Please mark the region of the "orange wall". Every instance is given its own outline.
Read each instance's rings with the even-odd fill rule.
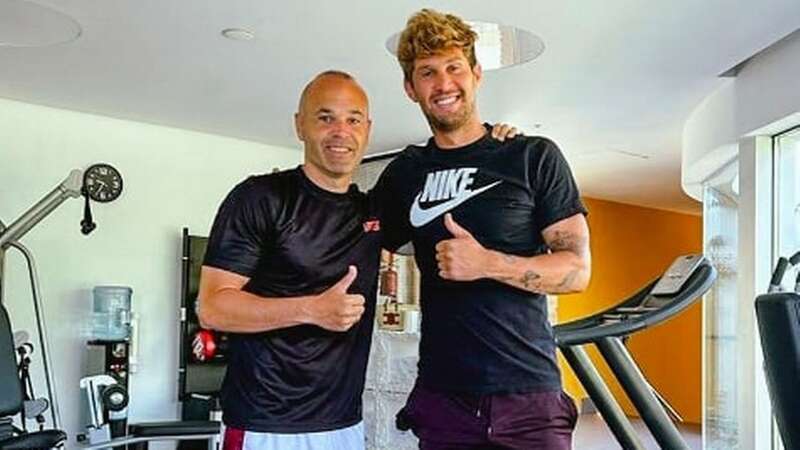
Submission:
[[[702,217],[585,198],[591,237],[592,265],[592,278],[587,290],[582,294],[559,296],[557,314],[560,323],[588,315],[613,305],[661,274],[678,255],[702,252]],[[682,314],[668,322],[634,335],[628,342],[628,347],[647,379],[673,406],[687,422],[701,423],[701,306],[699,302]],[[634,415],[635,411],[616,382],[612,382],[606,365],[601,362],[596,349],[590,347],[589,353],[617,399],[628,414]],[[561,362],[565,388],[575,399],[587,396],[563,358]]]

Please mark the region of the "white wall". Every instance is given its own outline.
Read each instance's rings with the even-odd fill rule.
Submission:
[[[720,88],[704,100],[692,113],[685,123],[683,134],[682,165],[682,180],[684,191],[698,200],[702,200],[700,182],[738,154],[738,141],[745,136],[770,135],[800,124],[800,90],[797,82],[800,71],[800,30],[793,33],[755,57],[745,65],[735,79],[722,82]]]
[[[275,147],[199,133],[66,111],[0,99],[0,219],[7,225],[64,179],[72,168],[84,168],[95,162],[109,162],[120,170],[124,178],[123,196],[112,204],[94,204],[93,213],[99,228],[87,238],[78,231],[84,205],[79,199],[69,200],[21,240],[33,251],[37,259],[63,422],[72,442],[79,429],[78,384],[84,360],[81,327],[91,307],[91,288],[99,284],[121,284],[133,287],[133,309],[141,315],[139,372],[132,376],[131,421],[162,420],[177,417],[178,310],[180,286],[181,227],[187,226],[194,234],[207,234],[220,200],[239,181],[250,174],[268,172],[274,167],[293,167],[303,160],[300,150]],[[12,249],[7,254],[5,294],[14,327],[35,332],[30,291],[22,258]],[[35,387],[39,396],[46,393],[41,377]],[[35,358],[36,372],[41,370],[41,361]]]

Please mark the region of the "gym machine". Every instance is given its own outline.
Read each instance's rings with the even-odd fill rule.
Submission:
[[[97,226],[92,218],[90,200],[103,203],[117,199],[122,191],[122,177],[116,169],[107,164],[100,163],[88,167],[85,171],[73,170],[66,179],[8,226],[0,220],[0,385],[4,387],[0,392],[0,450],[47,449],[64,447],[67,435],[61,430],[61,421],[47,335],[47,329],[34,257],[31,251],[19,242],[24,235],[68,199],[83,196],[85,200],[83,218],[80,222],[81,233],[88,236]],[[102,430],[92,434],[96,442],[80,444],[85,448],[108,448],[133,444],[130,448],[143,450],[151,440],[212,439],[219,435],[220,423],[216,421],[182,422],[167,422],[127,425],[127,435],[108,440],[110,434],[102,431],[107,424],[109,430],[127,404],[127,397],[119,388],[118,379],[101,374],[97,377],[85,378],[82,383],[93,430]],[[31,391],[29,383],[20,379],[20,374],[27,374],[32,347],[24,333],[13,334],[10,319],[3,302],[5,293],[5,253],[12,248],[20,252],[26,261],[30,280],[41,357],[48,393],[47,399],[26,398]],[[29,432],[25,429],[26,420],[35,414],[40,425],[39,431]],[[43,413],[49,407],[52,429],[44,430]],[[15,426],[14,419],[21,413],[22,429]]]
[[[178,383],[178,397],[182,405],[181,418],[186,421],[221,420],[221,409],[219,403],[219,396],[228,361],[227,355],[228,337],[227,333],[203,329],[200,325],[196,311],[201,269],[207,247],[208,237],[191,235],[186,227],[182,229],[182,237],[180,319],[180,337]],[[188,441],[179,442],[178,450],[205,450],[203,443]],[[209,443],[209,448],[217,444],[212,439]]]
[[[126,448],[130,450],[147,450],[150,441],[177,441],[177,448],[181,450],[215,450],[219,448],[219,437],[221,426],[217,397],[226,366],[225,351],[227,336],[200,328],[194,310],[199,282],[199,277],[207,239],[188,235],[188,229],[183,229],[181,324],[181,337],[179,371],[179,400],[181,404],[181,420],[129,424],[121,435],[116,429],[124,418],[124,405],[115,406],[113,399],[113,390],[121,388],[126,382],[119,372],[127,372],[128,362],[126,358],[130,353],[124,341],[89,342],[94,348],[95,369],[88,372],[101,374],[84,378],[81,385],[87,411],[86,432],[82,434],[81,448],[86,449]],[[112,373],[110,377],[102,375]]]
[[[644,377],[625,345],[624,340],[630,335],[661,323],[681,313],[709,290],[716,278],[716,271],[703,255],[686,255],[678,257],[660,278],[650,283],[632,296],[601,312],[585,318],[555,326],[554,331],[556,343],[618,441],[624,449],[640,450],[645,448],[638,435],[611,393],[584,349],[583,345],[594,344],[598,349],[660,447],[673,450],[689,449],[669,415],[670,408]]]
[[[179,398],[182,407],[181,420],[130,424],[124,426],[127,416],[121,394],[126,386],[130,352],[126,340],[94,342],[88,343],[93,349],[88,360],[96,362],[88,372],[101,375],[84,378],[81,385],[87,411],[86,432],[80,436],[82,449],[90,449],[147,450],[150,441],[177,441],[177,448],[183,450],[197,449],[206,450],[215,450],[219,448],[220,416],[216,402],[216,394],[224,376],[226,335],[199,329],[193,307],[199,283],[199,272],[205,250],[205,239],[188,236],[188,231],[184,229],[184,251],[182,277],[181,337],[179,373]],[[118,401],[114,401],[115,393]]]
[[[800,450],[800,383],[800,269],[795,282],[794,290],[783,291],[782,281],[789,266],[800,267],[800,252],[796,252],[791,258],[780,257],[773,273],[767,293],[756,297],[755,306],[763,354],[767,385],[771,400],[774,415],[784,446],[788,450]]]
[[[82,233],[88,236],[96,227],[91,214],[90,201],[107,202],[115,200],[122,192],[122,177],[114,168],[106,164],[94,164],[84,171],[72,170],[67,178],[8,226],[0,220],[0,360],[0,381],[4,387],[0,401],[0,448],[6,449],[27,448],[49,448],[63,446],[67,435],[60,430],[61,424],[59,408],[52,371],[45,319],[35,260],[31,251],[19,241],[22,237],[66,200],[83,195],[85,199],[84,217],[80,224]],[[6,252],[12,248],[20,252],[27,264],[39,341],[39,347],[48,393],[47,399],[28,398],[33,391],[27,374],[33,345],[23,339],[14,340],[9,317],[3,303],[4,298],[5,260]],[[41,428],[38,432],[27,432],[25,424],[32,415],[31,408],[37,409],[35,416]],[[53,430],[44,430],[43,412],[49,407]],[[20,412],[23,428],[19,429],[14,426],[13,419]],[[20,356],[18,364],[16,354]]]

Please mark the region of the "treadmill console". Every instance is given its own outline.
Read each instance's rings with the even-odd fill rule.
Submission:
[[[692,275],[701,265],[705,259],[702,254],[696,255],[683,255],[678,257],[655,284],[649,292],[645,292],[641,301],[636,303],[627,302],[606,311],[601,315],[603,323],[615,323],[630,319],[659,309],[672,302]]]
[[[700,265],[704,259],[703,255],[696,254],[694,255],[684,255],[677,258],[670,266],[653,288],[650,294],[656,296],[667,296],[677,294],[689,278]]]
[[[702,254],[681,255],[673,261],[673,262],[645,297],[638,309],[646,311],[659,309],[672,302],[692,275],[702,264],[705,258]]]

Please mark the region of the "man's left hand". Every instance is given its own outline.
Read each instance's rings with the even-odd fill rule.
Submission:
[[[492,137],[493,138],[503,143],[506,139],[512,139],[518,135],[522,134],[517,128],[509,124],[501,123],[493,125],[491,133]]]
[[[484,270],[488,251],[474,238],[470,232],[456,223],[451,214],[447,213],[444,218],[444,225],[454,238],[441,241],[435,246],[439,272],[439,276],[445,279],[457,281],[470,281],[485,277]]]

